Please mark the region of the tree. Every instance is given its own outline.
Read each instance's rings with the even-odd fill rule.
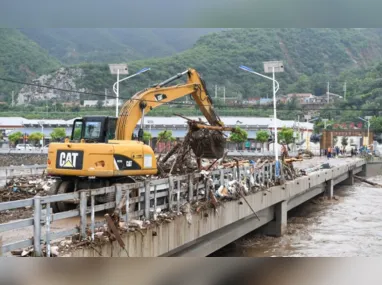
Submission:
[[[239,127],[236,127],[234,131],[232,132],[230,136],[230,140],[234,142],[241,143],[246,141],[248,136],[248,133],[244,130]]]
[[[15,132],[17,133],[10,134],[8,137],[9,141],[13,144],[14,144],[21,139],[22,139],[23,135],[21,132]]]
[[[51,137],[53,141],[60,141],[60,140],[65,138],[66,136],[66,132],[65,128],[55,128],[50,134]]]
[[[264,130],[261,130],[256,133],[256,141],[260,142],[262,145],[261,149],[263,150],[263,146],[265,142],[267,142],[269,138],[269,134],[268,132]]]
[[[81,137],[81,128],[78,128],[74,130],[73,139],[75,140],[79,140]]]
[[[230,141],[241,144],[242,143],[243,143],[247,140],[248,136],[248,133],[244,130],[239,127],[236,127],[234,131],[231,133],[230,137]]]
[[[373,129],[374,133],[378,134],[382,133],[382,117],[373,117],[370,122],[370,127]]]
[[[78,105],[71,107],[71,111],[74,112],[79,112],[80,110],[80,106]]]
[[[102,109],[102,107],[103,105],[101,100],[98,100],[97,103],[96,107],[98,108],[96,109]]]
[[[346,136],[342,137],[341,143],[344,149],[348,144],[348,137],[344,137]]]
[[[175,139],[172,135],[172,131],[170,130],[165,130],[163,131],[158,133],[158,141],[162,142],[175,141]]]
[[[147,144],[149,143],[152,137],[151,133],[149,132],[144,131],[143,137],[143,141]]]
[[[292,143],[294,139],[293,134],[294,132],[292,128],[289,128],[283,127],[281,131],[280,131],[278,135],[278,139],[279,143],[283,143],[288,145],[288,144]]]
[[[35,133],[31,133],[29,136],[28,140],[32,142],[34,144],[38,144],[43,137],[43,134],[40,132],[33,132]]]

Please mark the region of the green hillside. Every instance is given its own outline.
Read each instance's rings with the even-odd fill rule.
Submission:
[[[347,82],[347,88],[346,99],[340,101],[329,108],[337,110],[325,110],[321,113],[322,117],[334,120],[337,122],[344,122],[348,123],[352,122],[359,121],[359,117],[369,116],[378,117],[378,119],[374,118],[372,121],[371,127],[378,132],[382,132],[382,117],[380,117],[382,114],[382,62],[363,70],[347,71],[342,73],[339,78],[340,79]]]
[[[276,76],[280,83],[280,94],[291,92],[311,92],[317,95],[322,95],[325,91],[327,80],[338,76],[341,71],[353,68],[363,68],[374,62],[382,59],[382,38],[380,30],[376,29],[361,30],[357,29],[234,29],[201,37],[193,48],[169,57],[135,61],[130,63],[130,71],[135,71],[147,66],[153,69],[148,73],[123,84],[121,91],[125,97],[129,97],[137,91],[167,78],[190,67],[197,69],[204,77],[211,93],[214,89],[214,85],[225,86],[227,97],[243,96],[243,98],[257,96],[271,96],[271,82],[242,71],[238,67],[242,65],[247,65],[259,72],[263,72],[262,61],[277,60],[283,60],[285,65],[285,72]],[[107,66],[100,64],[82,64],[87,75],[78,82],[81,87],[85,87],[98,92],[112,85],[115,80],[109,73]],[[309,77],[309,87],[305,84]],[[221,90],[218,96],[222,96]],[[331,90],[338,92],[342,90]]]
[[[58,60],[48,55],[48,53],[39,46],[17,30],[1,28],[0,31],[0,77],[22,80],[23,81],[28,81],[35,78],[40,75],[50,72],[58,68],[60,64]],[[16,92],[21,88],[21,86],[6,82],[0,80],[0,90],[1,100],[10,100],[12,89]]]
[[[47,50],[50,54],[66,64],[74,64],[86,62],[111,63],[125,61],[129,62],[133,60],[141,59],[151,57],[160,57],[172,55],[178,52],[191,48],[200,36],[216,31],[221,29],[163,29],[113,28],[114,29],[105,28],[90,29],[82,28],[76,29],[64,28],[58,29],[20,29],[21,32]]]

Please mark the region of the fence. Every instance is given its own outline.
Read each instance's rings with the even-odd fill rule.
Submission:
[[[276,180],[276,168],[273,162],[256,167],[256,165],[235,167],[228,169],[219,169],[211,172],[208,179],[204,179],[202,173],[196,173],[160,179],[147,179],[142,182],[127,184],[117,184],[112,186],[96,189],[81,190],[77,192],[47,196],[36,196],[30,199],[0,203],[0,211],[11,210],[24,207],[34,207],[34,213],[32,218],[8,222],[0,225],[0,233],[17,229],[33,226],[33,237],[2,245],[0,249],[3,254],[18,249],[33,246],[35,255],[40,257],[42,253],[42,244],[46,244],[47,256],[50,256],[50,245],[52,241],[79,233],[82,240],[88,238],[87,231],[90,225],[91,238],[94,241],[95,228],[103,225],[106,221],[95,222],[95,213],[109,209],[114,209],[124,198],[126,213],[120,218],[128,223],[132,218],[139,219],[151,219],[158,209],[179,212],[183,204],[203,199],[209,200],[209,189],[216,190],[228,181],[237,180],[243,181],[249,189],[257,184],[269,187],[269,183]],[[79,228],[69,228],[60,232],[51,233],[50,229],[53,222],[72,217],[80,217]],[[50,204],[69,200],[79,205],[79,209],[56,213],[52,213]],[[95,196],[104,195],[109,193],[115,193],[115,201],[96,205]],[[138,195],[133,198],[129,197],[132,190],[138,190]],[[87,225],[87,217],[90,213],[91,223]],[[279,174],[283,177],[282,167]],[[43,227],[46,233],[43,234]]]
[[[18,166],[0,167],[0,181],[7,182],[7,180],[12,178],[19,177],[26,175],[33,175],[40,174],[46,169],[46,165],[28,165],[26,166]]]

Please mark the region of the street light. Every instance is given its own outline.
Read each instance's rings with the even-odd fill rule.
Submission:
[[[240,66],[239,68],[243,70],[257,75],[267,79],[272,80],[273,84],[273,94],[274,114],[274,124],[275,140],[274,147],[276,166],[276,175],[279,176],[279,166],[278,155],[277,128],[276,101],[276,94],[279,89],[279,84],[275,79],[275,72],[282,72],[284,71],[284,67],[282,61],[271,61],[267,62],[264,62],[264,72],[267,73],[272,73],[272,77],[269,77],[262,74],[256,72],[252,69],[248,67],[244,66]]]
[[[360,117],[358,118],[360,119],[366,122],[367,122],[368,127],[367,134],[367,145],[369,145],[369,133],[370,123],[370,119],[373,117],[371,116],[365,116],[365,119],[364,119]]]
[[[45,147],[44,146],[44,128],[43,123],[45,122],[42,121],[40,121],[38,122],[42,129],[42,136],[43,134],[42,140],[42,144],[41,148]]]
[[[140,74],[150,70],[150,68],[144,68],[139,71],[136,73],[120,80],[119,77],[120,74],[129,74],[127,64],[109,64],[109,67],[111,74],[117,74],[117,80],[114,84],[113,86],[113,90],[116,95],[116,117],[118,117],[119,94],[119,83],[126,80],[136,76]]]
[[[154,125],[154,121],[153,120],[149,120],[146,122],[150,125],[149,126],[150,137],[149,144],[151,148],[151,136],[152,138],[151,131],[151,127],[153,123]]]

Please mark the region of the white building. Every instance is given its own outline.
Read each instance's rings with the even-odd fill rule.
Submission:
[[[102,106],[105,107],[115,107],[116,105],[116,99],[108,99],[106,100],[101,100]],[[95,107],[98,105],[98,101],[100,100],[84,100],[83,107]],[[118,106],[122,106],[123,102],[124,101],[120,100],[119,99]]]

